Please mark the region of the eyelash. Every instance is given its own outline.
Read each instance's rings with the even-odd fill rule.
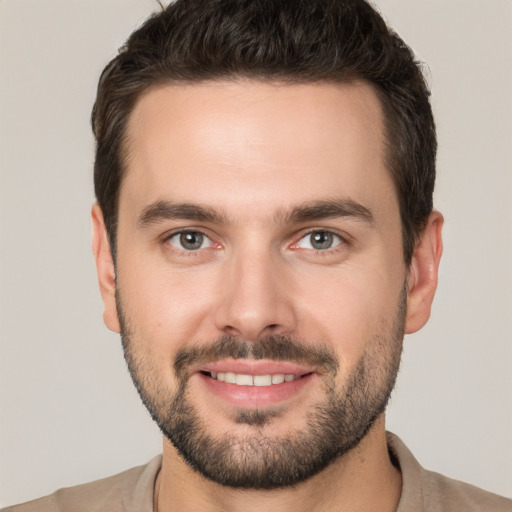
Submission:
[[[217,247],[221,246],[214,241],[211,236],[210,236],[200,229],[190,228],[187,229],[182,229],[173,232],[165,236],[163,239],[164,244],[171,246],[171,250],[179,253],[180,256],[191,257],[197,256],[201,250],[211,248],[216,245]],[[170,242],[173,238],[181,236],[188,234],[186,233],[198,234],[202,236],[210,242],[210,244],[208,247],[193,249],[188,250],[184,248],[180,248],[172,245]]]
[[[300,238],[290,246],[293,250],[294,249],[300,250],[299,243],[306,238],[314,234],[327,234],[335,237],[340,241],[334,246],[329,248],[323,249],[316,249],[312,248],[307,250],[311,252],[316,256],[325,257],[333,254],[349,244],[348,237],[337,232],[333,230],[329,229],[314,228],[309,230],[306,232],[301,234]]]

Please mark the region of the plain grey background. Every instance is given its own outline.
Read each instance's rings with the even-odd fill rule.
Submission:
[[[145,462],[160,451],[161,437],[140,402],[126,370],[118,336],[108,332],[102,322],[102,309],[90,247],[90,207],[93,201],[92,182],[93,144],[88,121],[99,73],[134,27],[159,6],[151,0],[0,0],[0,506],[32,499],[63,487],[96,479]],[[446,215],[445,252],[432,319],[423,332],[407,337],[401,373],[388,415],[388,428],[401,436],[424,466],[508,496],[512,495],[512,63],[512,2],[508,0],[381,0],[376,2],[392,25],[429,65],[439,138],[438,181],[435,205]]]

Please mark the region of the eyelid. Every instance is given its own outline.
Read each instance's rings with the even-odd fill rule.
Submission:
[[[335,250],[342,246],[350,244],[351,237],[345,233],[343,233],[338,230],[331,228],[313,227],[301,232],[295,237],[295,240],[290,246],[291,249],[303,249],[298,245],[304,238],[311,235],[315,233],[329,233],[331,234],[340,240],[340,243],[330,248],[322,250],[313,248],[304,250],[314,251],[318,253],[327,253]]]
[[[185,247],[180,247],[182,244],[182,236],[185,234],[184,233],[177,233],[172,236],[168,238],[168,243],[174,247],[180,250],[184,249],[184,250],[192,252],[211,247],[212,243],[210,238],[199,232],[188,232],[193,233],[201,236],[200,240],[201,242],[200,246],[196,248],[192,249],[188,249]],[[174,242],[176,239],[176,245]]]
[[[212,240],[212,236],[207,229],[201,227],[201,228],[193,226],[186,226],[184,227],[180,227],[172,229],[167,231],[161,235],[161,240],[165,241],[179,234],[190,232],[195,233],[200,233],[206,237]]]
[[[219,243],[215,241],[215,237],[211,235],[208,229],[191,226],[185,227],[180,227],[165,233],[161,238],[163,244],[166,244],[171,246],[173,250],[191,255],[205,249],[221,247]],[[185,233],[200,233],[203,237],[209,241],[209,245],[195,250],[187,250],[183,248],[178,247],[170,243],[171,239]]]

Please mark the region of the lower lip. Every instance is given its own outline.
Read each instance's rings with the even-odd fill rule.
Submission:
[[[208,390],[225,401],[236,407],[251,410],[277,405],[297,395],[306,386],[311,383],[315,376],[314,374],[308,374],[290,382],[285,382],[268,386],[242,386],[228,383],[214,379],[199,372],[197,375]]]

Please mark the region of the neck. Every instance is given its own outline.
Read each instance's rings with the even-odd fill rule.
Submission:
[[[338,459],[318,474],[293,487],[271,490],[232,489],[217,484],[206,479],[194,471],[183,461],[169,441],[165,440],[162,468],[158,476],[155,494],[155,511],[162,512],[180,511],[229,512],[242,510],[252,512],[272,510],[276,512],[316,512],[340,510],[394,512],[399,502],[401,490],[401,474],[391,463],[387,448],[383,414],[375,423],[357,447]]]

